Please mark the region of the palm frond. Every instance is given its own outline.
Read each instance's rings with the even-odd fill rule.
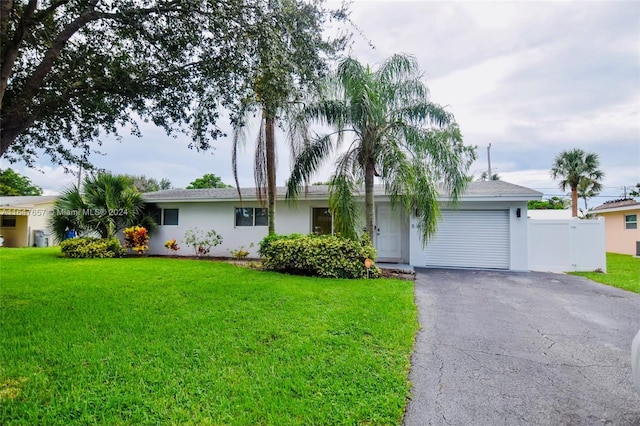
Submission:
[[[310,179],[311,175],[318,170],[323,161],[329,157],[332,151],[333,145],[332,139],[330,135],[324,135],[316,138],[311,143],[295,160],[290,176],[286,183],[287,189],[286,198],[295,199],[299,194],[301,185]]]
[[[348,175],[342,174],[337,174],[330,179],[329,186],[329,208],[333,217],[334,231],[344,237],[355,240],[359,239],[357,230],[360,223],[360,211],[356,203],[354,195],[357,189],[355,183]]]

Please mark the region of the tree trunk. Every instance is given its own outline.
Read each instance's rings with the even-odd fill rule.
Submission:
[[[372,241],[374,240],[375,232],[375,228],[374,193],[373,195],[375,166],[373,162],[369,160],[366,164],[365,169],[365,207],[366,229]]]
[[[579,215],[577,214],[578,208],[578,198],[577,187],[573,187],[571,188],[572,206],[572,217],[576,217]]]
[[[265,126],[266,163],[267,175],[267,189],[268,211],[268,230],[269,234],[275,234],[275,215],[276,193],[276,170],[275,147],[275,118],[271,116],[267,116]]]

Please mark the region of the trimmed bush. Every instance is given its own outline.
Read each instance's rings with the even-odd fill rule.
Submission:
[[[308,235],[292,234],[290,235],[270,235],[261,241],[259,252],[263,259],[262,264],[265,269],[313,276],[343,278],[367,278],[367,270],[364,263],[367,258],[376,259],[376,252],[367,234],[364,234],[360,241],[356,241],[332,235]],[[380,269],[374,265],[370,268],[369,277],[376,278],[380,276]]]
[[[120,257],[124,254],[125,250],[121,245],[117,238],[108,239],[104,239],[85,237],[68,239],[60,244],[62,253],[65,257],[74,258],[107,258]]]

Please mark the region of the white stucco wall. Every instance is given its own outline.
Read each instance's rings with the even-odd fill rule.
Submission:
[[[261,207],[257,202],[245,202],[241,204],[237,202],[194,202],[189,203],[156,203],[161,208],[179,208],[178,226],[163,225],[159,227],[159,232],[150,238],[150,254],[171,254],[164,246],[165,241],[175,238],[181,250],[174,254],[185,256],[191,256],[195,254],[193,249],[185,245],[184,240],[185,232],[190,228],[197,228],[205,233],[212,229],[223,237],[223,244],[212,248],[210,255],[216,257],[230,256],[229,251],[237,249],[241,246],[250,252],[249,257],[257,258],[258,243],[268,234],[267,226],[257,226],[253,227],[235,226],[235,207]],[[320,208],[328,206],[326,201],[299,201],[293,206],[283,201],[276,204],[276,233],[283,234],[297,233],[306,234],[311,233],[311,209],[315,207]],[[249,247],[252,242],[254,247]]]

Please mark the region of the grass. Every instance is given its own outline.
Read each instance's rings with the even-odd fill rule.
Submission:
[[[409,392],[408,373],[411,349],[418,326],[412,282],[393,280],[357,280],[317,279],[256,271],[218,262],[154,258],[98,259],[59,259],[58,249],[4,249],[0,251],[0,424],[182,424],[241,425],[400,424]]]
[[[623,289],[640,294],[640,258],[636,258],[630,255],[626,255],[614,253],[607,253],[607,274],[595,272],[572,272],[571,274],[588,278],[594,281]]]

